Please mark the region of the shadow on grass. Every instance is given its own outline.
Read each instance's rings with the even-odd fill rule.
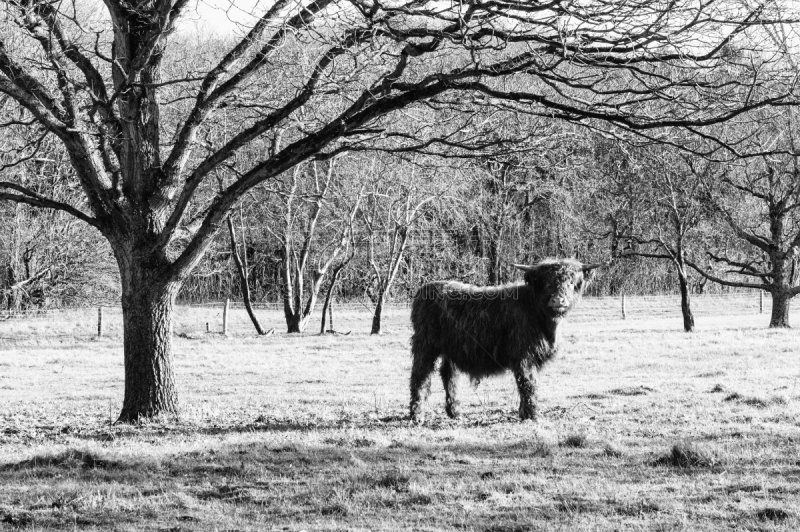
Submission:
[[[80,469],[125,470],[140,466],[128,462],[104,459],[93,453],[74,449],[70,449],[61,453],[40,455],[20,462],[0,466],[0,472],[55,468],[62,469]]]
[[[136,425],[105,425],[93,430],[72,433],[71,438],[78,439],[111,442],[121,439],[134,439],[177,436],[220,436],[263,432],[280,433],[299,433],[346,429],[389,429],[418,426],[412,423],[408,414],[404,411],[380,417],[373,415],[361,415],[336,419],[302,419],[259,416],[254,421],[228,424],[180,422],[158,422]],[[430,412],[427,420],[421,427],[431,430],[457,427],[462,428],[489,427],[500,424],[511,423],[520,423],[516,413],[506,409],[494,409],[473,413],[453,420],[438,412]]]
[[[565,461],[571,450],[542,438],[533,429],[503,441],[498,439],[423,442],[418,440],[387,445],[385,434],[367,446],[351,435],[328,439],[299,434],[297,441],[287,442],[284,436],[236,442],[209,441],[207,445],[165,457],[149,464],[76,450],[40,456],[0,467],[0,485],[26,484],[29,478],[50,472],[53,479],[25,495],[17,506],[20,512],[33,512],[36,526],[52,523],[61,527],[64,518],[53,502],[68,492],[70,512],[89,525],[110,512],[117,512],[115,522],[138,527],[161,515],[159,525],[179,527],[185,518],[202,520],[202,529],[230,529],[226,516],[235,508],[237,513],[257,516],[263,522],[302,523],[322,519],[335,520],[341,529],[364,527],[364,519],[391,519],[393,523],[419,523],[420,517],[434,529],[453,529],[459,518],[444,508],[455,505],[480,505],[488,511],[465,529],[470,530],[529,530],[518,514],[493,507],[494,501],[516,496],[535,500],[529,513],[552,523],[564,523],[582,515],[618,519],[652,519],[664,510],[659,503],[622,493],[619,498],[547,488],[554,466],[565,479],[581,473],[589,465],[611,471],[621,470],[619,461],[611,463],[588,452],[582,460]],[[707,467],[707,457],[687,443],[674,446],[658,476]],[[758,520],[780,522],[793,519],[793,512],[765,509]],[[632,458],[622,466],[641,473],[640,458]],[[603,442],[589,440],[580,443],[601,451]]]

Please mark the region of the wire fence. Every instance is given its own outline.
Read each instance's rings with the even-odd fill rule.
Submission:
[[[122,309],[118,307],[41,309],[14,311],[0,311],[0,338],[33,338],[101,336],[122,337]],[[680,296],[674,295],[650,296],[586,297],[570,316],[570,322],[586,322],[681,318]],[[180,336],[199,336],[204,334],[225,333],[235,335],[254,334],[254,329],[242,304],[235,301],[225,301],[189,305],[177,304],[174,315],[173,331]],[[694,296],[691,302],[694,315],[699,318],[707,316],[720,317],[764,314],[768,316],[771,311],[771,298],[762,292],[748,292]],[[368,301],[350,301],[334,304],[332,310],[335,328],[339,332],[359,331],[368,332],[375,307]],[[410,302],[405,299],[387,302],[382,315],[388,330],[409,329]],[[254,305],[257,314],[265,329],[275,329],[278,333],[285,330],[282,302],[267,302]],[[320,329],[321,305],[318,306],[307,327],[306,332],[315,333]]]

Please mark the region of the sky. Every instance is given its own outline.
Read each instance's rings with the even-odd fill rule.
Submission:
[[[191,0],[190,6],[186,9],[178,24],[177,31],[211,31],[221,35],[242,33],[251,27],[256,19],[251,13],[262,14],[274,2],[270,0]]]

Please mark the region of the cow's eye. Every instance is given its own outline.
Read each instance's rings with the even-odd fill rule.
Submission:
[[[580,290],[582,283],[583,282],[579,281],[574,285],[575,292],[576,291]]]

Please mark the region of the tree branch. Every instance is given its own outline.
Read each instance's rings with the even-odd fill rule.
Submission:
[[[0,200],[5,200],[32,205],[38,207],[63,211],[79,219],[96,228],[101,229],[100,221],[65,203],[56,201],[45,197],[25,187],[9,182],[0,182]],[[8,192],[4,192],[4,189],[19,192],[16,194]]]

